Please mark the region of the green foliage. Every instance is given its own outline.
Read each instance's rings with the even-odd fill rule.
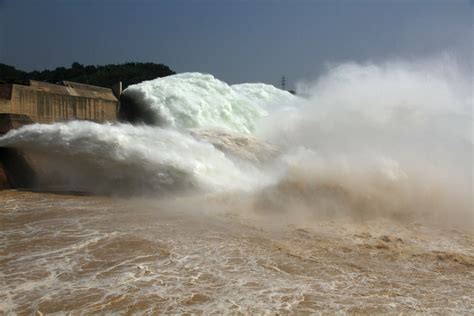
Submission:
[[[15,81],[19,81],[26,80],[28,75],[27,73],[16,69],[14,67],[0,63],[0,80]]]
[[[70,68],[60,67],[53,70],[33,71],[28,73],[0,63],[0,81],[23,81],[29,79],[57,83],[64,80],[93,85],[105,87],[110,87],[121,80],[124,87],[144,81],[175,74],[168,66],[162,64],[148,63],[136,63],[130,62],[122,64],[112,64],[100,66],[87,65],[87,67],[74,61]]]

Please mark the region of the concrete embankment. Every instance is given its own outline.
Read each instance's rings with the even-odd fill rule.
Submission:
[[[119,108],[119,99],[121,92],[121,83],[116,84],[112,89],[65,81],[59,84],[53,84],[31,80],[26,82],[0,83],[0,137],[9,131],[28,124],[37,123],[47,123],[62,122],[74,120],[86,120],[101,123],[117,120]],[[28,149],[0,148],[0,190],[14,188],[35,189],[38,183],[37,181],[42,173],[41,166],[46,158],[33,155]],[[54,183],[55,179],[50,175],[43,175],[43,181]]]

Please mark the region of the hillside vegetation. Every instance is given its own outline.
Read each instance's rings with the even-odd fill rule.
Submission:
[[[127,62],[122,64],[95,65],[89,65],[85,66],[74,61],[70,68],[60,67],[53,70],[47,70],[26,72],[15,68],[15,67],[0,63],[0,81],[15,81],[36,80],[57,83],[64,80],[93,85],[105,87],[109,87],[121,80],[124,87],[144,81],[175,74],[176,73],[164,64]]]

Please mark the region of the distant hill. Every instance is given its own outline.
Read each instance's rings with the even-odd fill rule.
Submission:
[[[129,62],[121,64],[113,64],[98,66],[91,65],[85,66],[74,61],[70,68],[60,67],[53,70],[49,70],[26,72],[21,70],[17,70],[15,67],[0,63],[0,81],[15,81],[36,80],[54,83],[60,82],[64,80],[93,85],[105,87],[109,87],[121,80],[124,87],[144,81],[175,74],[176,73],[164,64],[146,63],[139,63]]]

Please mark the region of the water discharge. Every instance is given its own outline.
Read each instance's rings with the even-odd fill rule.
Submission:
[[[2,235],[9,240],[0,250],[4,258],[0,263],[6,283],[0,310],[113,312],[128,307],[130,311],[193,312],[231,311],[257,314],[265,311],[300,312],[344,310],[354,312],[390,312],[391,308],[412,312],[472,312],[474,303],[467,295],[472,284],[473,156],[472,109],[472,82],[452,60],[443,58],[413,62],[396,61],[379,64],[343,64],[332,67],[315,82],[300,84],[297,96],[264,84],[229,85],[209,75],[194,73],[181,74],[132,85],[123,92],[133,124],[77,122],[25,126],[0,138],[0,146],[13,147],[38,155],[42,172],[36,190],[51,190],[51,178],[64,190],[106,194],[116,197],[61,197],[10,193],[2,216],[15,219],[2,224]],[[43,260],[44,269],[30,267],[30,256]],[[388,262],[400,275],[386,276]],[[103,279],[118,286],[116,291],[104,288]],[[66,288],[78,299],[67,301]],[[48,245],[47,239],[59,240],[56,248]],[[46,289],[49,294],[43,297],[34,287]],[[37,250],[27,250],[27,243],[37,244]],[[20,280],[27,280],[30,285],[18,286]],[[54,302],[61,302],[59,310],[55,310]],[[447,292],[455,293],[452,298],[445,298]],[[440,274],[446,282],[436,282]],[[27,302],[18,298],[26,293]],[[29,231],[20,233],[24,224]]]
[[[244,133],[252,133],[258,120],[268,113],[264,110],[274,104],[289,102],[294,98],[288,92],[280,90],[270,85],[260,84],[242,84],[230,86],[223,82],[216,79],[211,75],[196,73],[185,73],[145,82],[128,87],[124,93],[124,97],[134,101],[134,110],[145,115],[133,119],[165,127],[190,128],[213,128],[224,129]]]

